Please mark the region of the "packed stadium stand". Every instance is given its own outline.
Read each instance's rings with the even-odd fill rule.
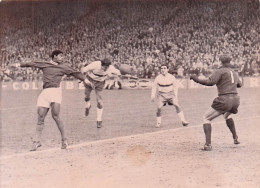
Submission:
[[[258,76],[260,72],[260,9],[258,0],[135,0],[116,0],[98,1],[91,0],[81,1],[74,1],[50,1],[4,2],[0,2],[0,34],[1,38],[0,45],[0,58],[1,62],[0,81],[20,81],[41,80],[41,73],[36,69],[16,69],[10,68],[11,64],[18,62],[23,58],[38,59],[48,59],[52,50],[57,49],[64,51],[67,60],[74,68],[79,69],[83,62],[89,62],[105,57],[111,57],[114,65],[127,64],[134,68],[136,76],[140,78],[154,78],[159,72],[160,65],[166,63],[170,64],[170,71],[178,76],[185,76],[190,74],[209,75],[219,64],[218,58],[221,53],[231,54],[233,66],[242,74],[246,76]]]

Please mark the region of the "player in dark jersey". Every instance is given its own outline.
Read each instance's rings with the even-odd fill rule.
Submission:
[[[60,86],[61,80],[64,75],[69,75],[74,77],[80,80],[85,82],[85,84],[91,84],[80,71],[75,70],[67,65],[63,63],[64,57],[62,51],[58,50],[54,50],[51,55],[52,60],[48,62],[44,61],[34,61],[22,62],[15,65],[17,67],[32,67],[41,69],[43,73],[43,89],[41,93],[38,98],[37,104],[38,110],[37,108],[38,114],[38,120],[36,128],[36,132],[33,141],[33,145],[30,151],[36,151],[41,145],[41,136],[44,125],[44,121],[47,114],[51,107],[52,118],[53,117],[61,134],[62,144],[61,149],[67,149],[68,144],[63,123],[59,116],[60,112],[60,107],[62,99],[62,90]]]
[[[232,70],[230,66],[231,57],[227,55],[220,55],[220,59],[222,66],[212,74],[209,78],[205,79],[200,79],[193,75],[189,78],[200,84],[207,86],[211,86],[216,85],[218,92],[218,97],[214,99],[210,109],[204,114],[203,121],[203,127],[206,139],[206,142],[202,150],[208,151],[212,150],[211,141],[211,121],[222,114],[226,121],[226,123],[232,134],[234,140],[234,144],[239,144],[238,137],[236,131],[234,122],[230,114],[235,114],[238,112],[238,108],[240,103],[240,97],[239,97],[236,89],[242,87],[242,83],[239,79],[237,73]]]

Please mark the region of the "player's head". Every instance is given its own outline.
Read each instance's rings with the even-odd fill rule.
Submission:
[[[161,73],[164,75],[168,73],[169,69],[168,65],[166,64],[162,64],[160,68],[161,69]]]
[[[111,63],[110,59],[106,58],[105,58],[101,60],[101,65],[104,70],[106,70],[111,64]]]
[[[51,53],[51,57],[53,61],[58,62],[62,62],[63,58],[64,60],[63,52],[59,50],[55,50]]]
[[[232,58],[227,54],[224,54],[220,55],[219,59],[223,65],[225,64],[229,64]]]

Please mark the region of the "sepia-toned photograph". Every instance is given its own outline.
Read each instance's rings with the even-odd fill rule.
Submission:
[[[260,188],[260,0],[0,0],[0,188]]]

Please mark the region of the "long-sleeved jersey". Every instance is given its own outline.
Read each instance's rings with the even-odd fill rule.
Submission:
[[[151,97],[154,98],[156,94],[156,91],[164,93],[173,92],[175,93],[175,95],[177,94],[176,91],[178,88],[178,84],[176,78],[172,75],[168,73],[165,76],[161,74],[156,77],[153,83],[152,88]]]
[[[84,76],[81,72],[77,71],[70,67],[65,64],[60,64],[50,61],[52,62],[40,61],[34,61],[32,62],[24,62],[20,63],[20,66],[23,67],[33,67],[41,69],[43,73],[43,89],[48,88],[56,88],[60,87],[60,83],[63,76],[66,75],[71,75],[78,79],[82,81],[84,81],[85,77]]]
[[[89,77],[96,81],[98,81],[102,82],[108,78],[109,77],[111,77],[115,75],[119,75],[121,74],[119,70],[114,67],[113,65],[110,65],[106,71],[103,70],[101,66],[101,61],[95,61],[84,67],[81,70],[82,73],[86,73]]]
[[[218,92],[219,95],[228,94],[237,94],[237,87],[241,87],[242,86],[242,82],[240,81],[238,76],[236,72],[235,72],[229,68],[225,67],[222,67],[214,72],[209,78],[209,79],[213,85],[216,84]]]

